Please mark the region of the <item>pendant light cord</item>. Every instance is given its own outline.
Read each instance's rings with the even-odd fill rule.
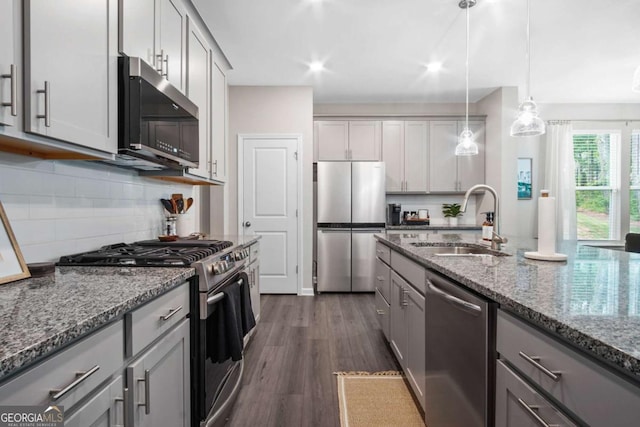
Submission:
[[[469,93],[469,11],[470,3],[471,2],[467,1],[466,6],[466,65],[466,105],[465,124],[465,128],[468,129]]]
[[[531,98],[530,92],[531,86],[531,68],[530,37],[530,0],[527,0],[527,24],[526,28],[527,46],[527,52],[528,68],[527,81],[526,100]]]

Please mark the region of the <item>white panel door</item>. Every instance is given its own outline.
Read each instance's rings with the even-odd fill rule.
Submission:
[[[424,192],[428,191],[427,184],[429,163],[428,159],[429,125],[427,121],[407,121],[405,124],[404,155],[405,191],[417,191]]]
[[[297,206],[297,139],[289,138],[273,138],[245,137],[242,142],[243,146],[243,209],[240,227],[244,235],[260,235],[260,293],[297,293],[297,237],[298,233],[296,212]]]
[[[188,46],[189,50],[188,67],[188,86],[187,97],[198,106],[199,120],[199,165],[197,169],[190,169],[190,172],[196,175],[208,178],[211,168],[210,162],[211,148],[210,128],[211,122],[211,89],[210,66],[211,62],[210,53],[210,49],[208,45],[198,29],[190,22],[189,29]]]
[[[404,175],[404,121],[382,121],[382,159],[385,163],[386,175],[386,192],[403,191]]]
[[[457,141],[457,125],[456,121],[430,121],[429,138],[430,148],[428,153],[429,179],[430,191],[434,192],[441,191],[457,191],[457,162],[455,154],[455,148]]]

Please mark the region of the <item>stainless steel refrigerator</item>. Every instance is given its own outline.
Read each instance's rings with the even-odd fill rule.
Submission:
[[[385,228],[385,167],[383,162],[317,162],[317,292],[374,292],[374,280],[375,240],[372,234],[384,232]]]

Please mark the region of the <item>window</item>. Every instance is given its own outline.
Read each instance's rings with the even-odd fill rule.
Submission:
[[[620,203],[619,198],[619,164],[617,157],[620,134],[609,131],[595,131],[589,132],[575,131],[573,135],[575,168],[576,190],[577,235],[579,240],[614,240],[619,239],[619,224],[617,220]]]
[[[640,130],[634,130],[631,136],[630,159],[630,199],[629,214],[630,224],[629,231],[635,233],[640,233]]]

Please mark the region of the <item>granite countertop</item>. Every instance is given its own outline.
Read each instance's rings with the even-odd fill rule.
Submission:
[[[405,224],[401,225],[386,225],[386,229],[391,230],[448,230],[452,231],[461,230],[474,230],[481,231],[483,226],[471,225],[461,225],[457,226],[441,225],[412,225]]]
[[[501,250],[512,256],[486,257],[439,257],[411,244],[417,242],[436,245],[483,244],[479,236],[472,234],[378,234],[377,239],[421,264],[443,274],[498,303],[501,307],[548,331],[615,368],[640,383],[640,254],[630,253],[564,242],[556,251],[568,255],[568,262],[535,261],[524,257],[524,252],[537,250],[537,241],[532,239],[511,239]]]
[[[54,275],[22,280],[0,286],[0,379],[19,370],[46,355],[87,334],[112,320],[119,318],[125,313],[180,284],[195,274],[194,268],[179,268],[149,267],[142,268],[112,267],[57,267]]]

